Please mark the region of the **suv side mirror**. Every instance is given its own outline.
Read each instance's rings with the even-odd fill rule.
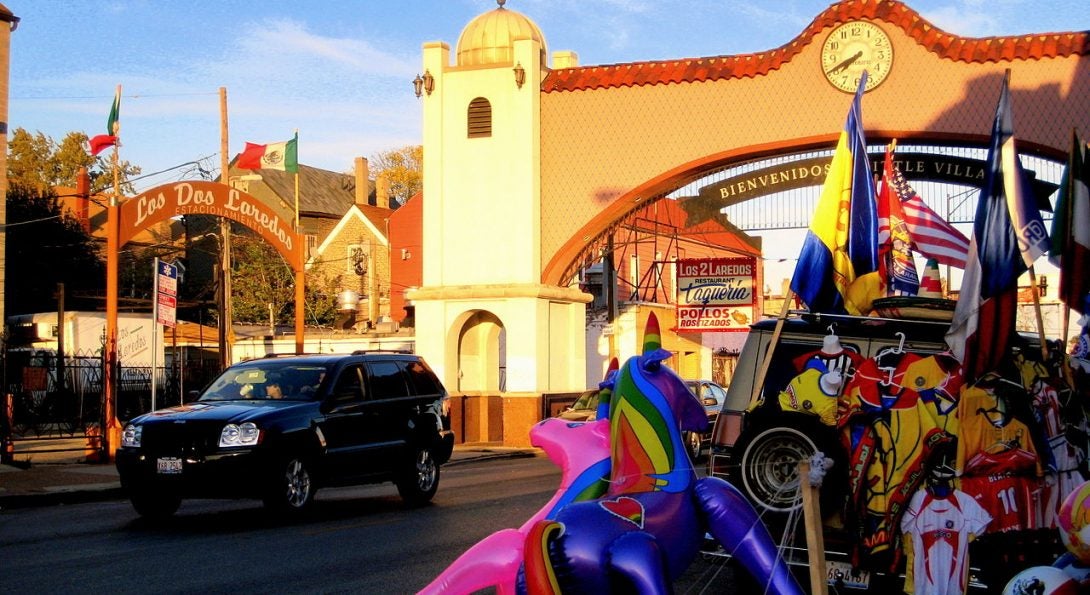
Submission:
[[[351,405],[358,400],[358,392],[350,387],[346,387],[333,394],[325,400],[321,408],[323,412],[331,412]]]

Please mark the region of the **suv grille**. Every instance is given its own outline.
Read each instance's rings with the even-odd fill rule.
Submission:
[[[219,438],[224,422],[195,423],[190,421],[186,423],[165,422],[161,423],[148,423],[144,425],[142,438],[142,448],[148,453],[154,455],[178,455],[203,456],[217,448]]]

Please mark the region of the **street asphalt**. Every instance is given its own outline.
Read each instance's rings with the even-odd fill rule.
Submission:
[[[11,509],[120,499],[125,497],[114,463],[89,463],[86,452],[77,449],[56,451],[57,443],[51,443],[43,447],[30,443],[20,443],[11,463],[0,465],[0,511]],[[456,465],[471,461],[494,458],[509,458],[535,456],[541,452],[537,449],[476,444],[456,445],[449,465]]]

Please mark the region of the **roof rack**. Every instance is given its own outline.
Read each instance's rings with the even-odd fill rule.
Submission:
[[[314,353],[267,353],[259,359],[277,358],[286,357],[309,356],[313,356],[330,355],[332,354]]]
[[[846,314],[839,314],[816,312],[805,310],[791,310],[789,314],[810,322],[821,323],[823,319],[828,319],[846,321],[856,321],[861,323],[886,322],[920,324],[924,324],[950,327],[950,321],[931,320],[918,318],[894,318],[874,316],[862,316]]]
[[[413,350],[403,349],[362,349],[360,350],[355,350],[350,354],[355,355],[363,355],[375,353],[383,353],[406,354],[413,354]]]

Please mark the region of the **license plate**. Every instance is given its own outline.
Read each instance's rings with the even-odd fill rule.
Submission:
[[[160,474],[181,474],[183,470],[182,465],[182,460],[179,458],[175,458],[157,458],[157,472]]]
[[[870,572],[865,570],[855,569],[849,564],[836,561],[826,561],[828,584],[833,585],[842,586],[853,589],[868,589],[870,580]]]

